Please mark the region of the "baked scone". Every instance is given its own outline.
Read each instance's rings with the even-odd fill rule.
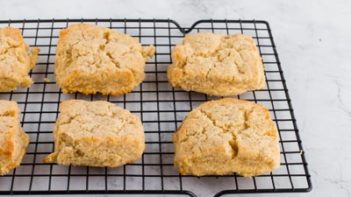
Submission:
[[[0,29],[0,92],[6,92],[14,90],[18,87],[30,87],[33,82],[28,74],[31,69],[35,66],[37,61],[39,50],[38,48],[34,48],[30,49],[28,45],[25,42],[19,29],[9,27],[5,27]]]
[[[142,47],[136,38],[130,36],[110,29],[89,24],[75,24],[61,31],[59,37],[56,55],[56,65],[55,70],[57,83],[64,93],[68,93],[79,92],[85,94],[90,94],[101,93],[104,95],[121,95],[129,92],[143,81],[145,75],[144,72],[145,62],[154,55],[155,50],[154,46]]]
[[[8,101],[0,100],[0,175],[3,175],[7,173],[18,166],[19,166],[26,151],[27,147],[29,143],[29,138],[27,134],[23,130],[20,125],[20,111],[16,102],[12,101]]]
[[[94,101],[92,102],[80,100],[67,100],[60,103],[60,113],[55,126],[54,131],[55,151],[44,159],[45,162],[52,163],[54,162],[65,165],[104,167],[117,167],[138,160],[141,156],[145,147],[144,133],[142,124],[139,118],[128,111],[121,108],[111,103],[104,101]]]
[[[223,35],[203,32],[203,33],[190,34],[185,36],[181,43],[176,45],[172,52],[172,63],[168,68],[167,74],[169,81],[172,86],[181,88],[187,91],[194,91],[217,96],[234,96],[252,90],[261,89],[265,87],[265,82],[264,69],[260,55],[254,41],[250,36],[238,34],[234,35]]]
[[[279,136],[275,124],[271,119],[268,110],[261,105],[247,101],[229,98],[205,102],[190,112],[176,132],[173,139],[175,146],[175,158],[174,163],[179,172],[184,175],[194,175],[198,176],[211,175],[221,175],[230,174],[235,172],[243,176],[254,176],[269,172],[278,167],[280,163]]]

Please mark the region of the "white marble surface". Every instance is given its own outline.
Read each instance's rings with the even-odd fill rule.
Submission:
[[[61,0],[57,1],[39,0],[24,1],[16,0],[0,0],[0,19],[47,18],[97,18],[170,18],[176,20],[182,25],[190,25],[194,20],[211,18],[220,19],[261,19],[269,21],[271,25],[290,93],[308,162],[314,187],[311,193],[293,194],[278,194],[274,196],[316,196],[320,197],[335,196],[351,196],[351,104],[351,46],[351,26],[349,20],[351,16],[351,0],[345,0],[331,1],[327,0],[313,1],[259,1],[241,1],[223,0],[219,1],[205,0],[175,0],[171,1],[133,0],[120,1],[112,0],[99,1],[85,0]],[[254,196],[272,196],[259,194]]]

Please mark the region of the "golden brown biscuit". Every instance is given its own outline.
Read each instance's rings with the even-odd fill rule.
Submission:
[[[210,33],[198,33],[186,35],[182,42],[175,47],[172,52],[172,59],[173,63],[168,67],[168,77],[169,81],[172,86],[181,88],[187,91],[194,91],[217,96],[231,96],[240,94],[252,90],[261,89],[265,87],[265,82],[264,69],[260,55],[253,39],[249,36],[239,34],[233,35],[222,35]]]
[[[117,167],[134,161],[139,159],[144,151],[145,145],[143,127],[139,118],[127,111],[111,103],[104,101],[95,101],[91,102],[80,100],[70,100],[61,102],[60,109],[60,114],[56,123],[54,131],[55,148],[55,152],[45,158],[44,162],[56,162],[63,165],[91,166],[100,167]]]
[[[175,158],[174,163],[179,172],[184,175],[189,174],[198,176],[211,175],[221,175],[230,174],[236,172],[243,176],[254,176],[269,172],[278,167],[280,163],[279,136],[275,124],[271,119],[268,110],[261,105],[252,102],[229,98],[205,102],[189,113],[174,135],[175,153]]]
[[[39,50],[38,48],[34,48],[30,49],[26,43],[25,43],[20,31],[20,30],[11,27],[8,27],[0,29],[0,92],[6,92],[14,90],[18,87],[29,87],[33,83],[31,79],[28,74],[30,70],[34,67],[37,61]]]
[[[3,175],[7,173],[18,166],[19,166],[26,151],[27,147],[29,143],[29,138],[27,134],[23,130],[20,125],[19,115],[20,115],[19,109],[17,103],[13,101],[8,101],[0,100],[0,175]]]
[[[88,24],[76,24],[68,27],[60,32],[56,57],[56,66],[55,70],[57,83],[65,93],[79,92],[85,94],[94,94],[98,92],[107,95],[121,95],[129,92],[143,81],[144,77],[144,68],[146,60],[153,56],[155,50],[153,46],[146,47],[142,47],[137,39],[125,34],[106,28]]]

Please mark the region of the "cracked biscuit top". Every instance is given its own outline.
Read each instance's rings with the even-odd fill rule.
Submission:
[[[30,49],[26,43],[25,43],[20,30],[10,27],[7,27],[0,29],[0,92],[6,92],[14,90],[18,87],[29,87],[33,83],[32,80],[28,74],[31,69],[35,66],[39,52],[39,48],[34,48]]]
[[[168,67],[168,79],[172,86],[181,88],[187,91],[194,91],[217,96],[231,96],[240,94],[252,90],[260,89],[264,88],[265,84],[264,68],[262,62],[259,52],[253,39],[249,36],[239,34],[233,35],[224,35],[209,33],[190,34],[185,36],[181,43],[176,45],[172,52],[172,59],[173,63]]]
[[[56,162],[65,165],[77,165],[101,167],[117,167],[134,161],[140,158],[143,152],[145,147],[143,126],[139,118],[128,111],[121,108],[111,103],[104,101],[94,101],[92,102],[80,100],[68,100],[62,102],[60,106],[60,114],[57,120],[54,131],[55,147],[55,152],[45,158],[45,162]]]
[[[25,133],[21,127],[20,122],[20,111],[18,106],[16,102],[14,101],[0,100],[0,176],[8,173],[15,168],[20,165],[22,159],[26,152],[27,147],[29,143],[29,136]]]
[[[129,92],[143,81],[144,77],[144,68],[146,60],[152,57],[155,51],[154,46],[142,47],[137,39],[125,34],[110,29],[89,24],[76,24],[68,27],[60,32],[56,56],[56,66],[55,70],[57,82],[61,89],[66,93],[80,92],[86,94],[94,94],[98,92],[107,95],[121,95]]]
[[[243,176],[254,176],[270,172],[279,166],[280,162],[279,137],[275,124],[270,117],[269,111],[264,107],[258,104],[252,102],[229,98],[206,102],[190,112],[176,132],[173,139],[175,146],[175,165],[181,174],[189,174],[198,176],[209,175],[222,175],[234,173],[238,173]]]

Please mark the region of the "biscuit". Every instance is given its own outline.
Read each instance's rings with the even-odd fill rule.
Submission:
[[[13,101],[8,101],[0,100],[0,175],[3,175],[7,173],[18,166],[19,166],[26,151],[27,147],[29,143],[29,138],[27,134],[23,130],[20,125],[20,112],[17,103]]]
[[[55,163],[66,165],[104,167],[117,167],[138,160],[141,156],[145,147],[145,140],[142,123],[138,117],[123,109],[111,103],[104,101],[95,101],[91,102],[80,100],[68,100],[62,102],[60,106],[60,114],[56,122],[54,130],[55,151],[44,159],[44,162],[51,163]]]
[[[254,41],[250,36],[238,34],[234,35],[224,35],[209,33],[197,33],[186,35],[180,44],[176,45],[172,52],[172,63],[168,68],[167,74],[170,85],[189,91],[194,91],[216,96],[234,96],[249,91],[265,88],[265,82],[264,69],[260,55]]]
[[[145,75],[144,72],[145,62],[154,55],[155,50],[154,46],[142,47],[137,39],[125,34],[106,28],[88,24],[76,24],[68,27],[60,32],[56,56],[56,65],[55,70],[57,83],[64,93],[70,93],[79,92],[85,94],[90,94],[101,93],[104,95],[121,95],[129,92],[143,81]]]
[[[24,40],[21,34],[20,30],[14,28],[8,27],[0,29],[0,92],[8,92],[14,90],[18,87],[30,87],[33,82],[28,74],[31,69],[35,66],[37,61],[39,50],[38,48],[34,48],[30,49]]]
[[[237,173],[243,176],[254,176],[270,172],[280,165],[279,137],[275,123],[271,120],[269,112],[266,108],[258,104],[252,102],[229,98],[205,102],[189,113],[174,135],[173,139],[175,147],[175,156],[174,163],[179,172],[184,175],[194,175],[198,176],[211,175],[224,175],[233,173]]]

